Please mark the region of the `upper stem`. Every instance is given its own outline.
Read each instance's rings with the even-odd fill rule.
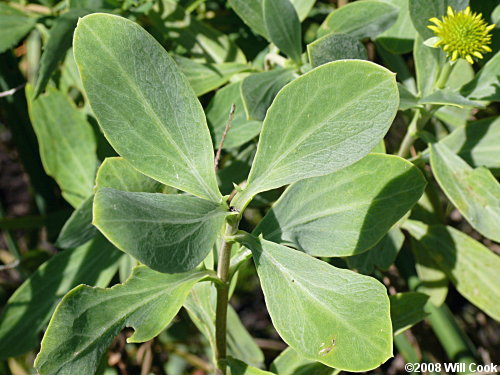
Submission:
[[[229,270],[231,255],[231,251],[234,241],[231,237],[238,231],[239,218],[231,217],[226,224],[226,228],[219,252],[217,273],[220,280],[220,284],[216,285],[217,291],[216,316],[215,327],[216,344],[215,353],[216,364],[215,375],[226,375],[226,365],[225,360],[227,353],[227,313],[230,278],[230,274]]]

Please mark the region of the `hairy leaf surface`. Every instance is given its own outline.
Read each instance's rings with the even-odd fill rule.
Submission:
[[[214,155],[203,109],[184,75],[180,73],[175,62],[155,39],[137,24],[124,18],[105,14],[92,14],[81,19],[76,29],[74,39],[74,52],[84,86],[92,108],[107,138],[116,151],[141,172],[163,183],[209,200],[220,201],[222,196],[218,190],[213,165]]]
[[[345,60],[325,64],[294,80],[282,89],[267,112],[255,158],[245,190],[235,197],[233,205],[242,207],[257,193],[279,187],[302,179],[328,174],[354,163],[370,152],[381,140],[390,126],[398,108],[399,96],[394,74],[383,68],[370,62],[354,60]]]
[[[135,331],[127,342],[145,342],[157,336],[170,322],[179,310],[193,285],[205,277],[206,272],[193,272],[181,274],[169,275],[156,272],[144,266],[138,266],[126,283],[117,285],[109,289],[93,288],[83,285],[78,286],[66,295],[57,308],[42,341],[41,350],[36,359],[35,366],[41,375],[64,374],[94,374],[104,353],[116,335],[125,327],[132,327]]]
[[[304,357],[321,362],[329,366],[349,371],[365,371],[375,368],[392,356],[392,329],[389,311],[389,300],[384,286],[375,279],[347,270],[337,268],[301,252],[248,235],[239,240],[252,251],[269,313],[276,329],[284,341]]]
[[[376,245],[389,230],[418,200],[423,193],[426,182],[419,170],[410,163],[398,157],[380,154],[370,154],[352,166],[326,176],[317,177],[300,181],[290,186],[266,215],[255,230],[257,234],[263,233],[265,238],[272,241],[289,245],[315,256],[347,256],[361,253]]]
[[[115,189],[103,188],[96,193],[94,201],[94,223],[105,236],[120,249],[157,271],[169,273],[184,272],[195,268],[206,256],[212,247],[228,213],[226,205],[216,203],[185,195],[123,192]]]
[[[467,220],[478,232],[491,239],[500,242],[500,232],[498,227],[500,220],[500,185],[488,169],[481,167],[474,169],[458,156],[456,155],[443,144],[436,144],[431,147],[431,166],[434,174],[439,184],[447,196],[455,206],[464,216]]]
[[[330,33],[342,33],[349,34],[358,39],[363,39],[369,37],[374,37],[391,27],[395,23],[398,16],[399,8],[387,2],[368,0],[365,1],[353,2],[335,10],[329,14],[319,29],[317,34],[321,37]]]

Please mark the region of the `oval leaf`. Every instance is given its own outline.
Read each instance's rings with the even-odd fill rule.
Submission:
[[[319,66],[329,62],[345,59],[354,59],[367,60],[367,53],[366,49],[362,43],[353,37],[347,34],[336,34],[329,34],[315,41],[307,46],[308,53],[310,62],[313,67]]]
[[[498,285],[500,285],[500,257],[477,241],[463,233],[451,227],[439,225],[433,226],[428,226],[420,222],[409,220],[403,225],[432,258],[436,265],[445,272],[458,291],[467,299],[494,319],[500,321],[500,307],[498,303],[500,296]]]
[[[141,172],[163,183],[213,201],[220,201],[213,164],[214,158],[212,145],[203,110],[187,80],[179,71],[174,61],[157,41],[137,24],[122,17],[104,14],[93,14],[80,19],[74,35],[74,52],[84,87],[93,110],[106,137],[118,153]]]
[[[28,99],[29,113],[39,144],[40,154],[45,171],[56,180],[62,191],[63,197],[75,208],[79,206],[91,195],[94,184],[95,173],[97,165],[96,148],[96,142],[93,130],[82,112],[78,110],[68,95],[52,87],[43,95],[34,100],[30,100],[33,96],[33,86],[27,86],[26,93]]]
[[[145,342],[158,335],[176,315],[193,285],[205,277],[206,272],[199,272],[170,275],[161,274],[143,266],[138,266],[126,283],[117,285],[108,289],[93,288],[81,285],[69,292],[63,299],[57,308],[42,341],[41,350],[36,359],[35,366],[41,375],[64,374],[94,374],[106,349],[123,327],[133,327],[136,332],[126,341],[131,342]]]
[[[302,48],[301,43],[301,25],[296,11],[290,0],[263,0],[263,12],[264,22],[271,42],[297,63],[300,64]]]
[[[257,234],[262,233],[267,240],[290,245],[300,250],[316,256],[347,256],[361,253],[376,245],[389,230],[418,200],[423,193],[426,183],[425,179],[418,169],[404,159],[394,156],[379,154],[371,154],[352,166],[332,174],[300,181],[290,186],[271,209],[255,230]]]
[[[500,232],[498,226],[500,219],[500,185],[490,171],[482,167],[474,169],[458,156],[451,151],[443,144],[434,144],[431,148],[431,166],[436,179],[446,195],[454,205],[464,216],[471,225],[479,232],[490,239],[500,242]]]
[[[98,191],[95,196],[94,203],[94,225],[113,243],[120,249],[134,257],[151,268],[161,272],[172,273],[188,271],[196,267],[206,256],[212,247],[228,212],[225,204],[219,204],[186,195],[122,192],[118,190],[105,188]]]
[[[279,187],[306,178],[328,174],[354,163],[370,152],[381,140],[390,126],[398,108],[399,96],[394,73],[371,62],[352,60],[344,60],[325,64],[298,78],[283,88],[277,96],[268,111],[264,123],[256,156],[248,180],[248,186],[234,198],[233,205],[241,209],[256,193]]]
[[[385,287],[375,279],[347,270],[337,268],[301,252],[248,235],[239,239],[253,254],[268,310],[274,326],[284,341],[304,357],[321,362],[337,369],[352,371],[366,371],[379,366],[392,356],[392,330],[389,301]]]
[[[367,0],[365,1],[353,2],[333,11],[325,20],[317,32],[320,37],[333,32],[349,34],[357,39],[361,39],[369,37],[374,37],[391,27],[396,22],[399,11],[398,7],[388,3],[380,1]]]

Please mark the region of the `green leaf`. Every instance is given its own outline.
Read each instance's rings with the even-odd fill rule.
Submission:
[[[266,239],[291,246],[315,256],[348,256],[364,252],[377,244],[395,223],[409,211],[423,193],[426,182],[420,171],[409,162],[396,156],[379,154],[370,154],[355,164],[330,175],[303,180],[290,186],[266,215],[255,230],[257,234],[263,233]]]
[[[500,185],[488,169],[481,167],[474,169],[458,156],[451,151],[443,144],[435,144],[431,146],[431,165],[433,173],[440,186],[453,204],[463,215],[468,222],[479,232],[485,236],[495,241],[500,242],[500,232],[497,225],[500,221]]]
[[[399,14],[397,20],[389,29],[378,35],[377,40],[384,48],[394,54],[401,54],[410,52],[413,48],[414,39],[416,35],[416,31],[412,24],[409,12],[409,0],[389,0],[389,2],[399,8]]]
[[[69,292],[63,299],[57,308],[42,341],[41,350],[36,359],[35,366],[41,375],[64,374],[94,374],[106,349],[123,327],[134,327],[135,333],[126,340],[130,342],[144,342],[153,338],[163,331],[179,310],[193,285],[205,277],[206,272],[195,272],[171,275],[158,273],[144,266],[135,267],[133,274],[124,284],[120,284],[108,289],[94,288],[81,285]]]
[[[0,39],[0,53],[4,52],[17,44],[27,33],[33,29],[36,24],[36,19],[27,15],[23,12],[4,3],[0,3],[0,35],[3,35]]]
[[[367,60],[367,54],[365,46],[355,38],[347,34],[334,33],[336,34],[329,34],[313,42],[307,46],[309,60],[312,66],[316,67],[333,61],[345,59],[354,59]]]
[[[92,211],[94,195],[92,194],[74,211],[61,230],[57,239],[56,246],[65,249],[76,247],[82,245],[94,237],[98,233],[97,229],[92,224]]]
[[[420,103],[419,102],[419,98],[410,91],[407,87],[402,84],[398,82],[398,87],[400,99],[399,108],[400,110],[404,111],[411,108],[417,108],[422,107]]]
[[[191,319],[200,331],[207,339],[214,355],[215,351],[215,327],[216,295],[216,289],[213,284],[207,283],[199,283],[193,287],[190,294],[185,301],[184,306],[187,310]],[[261,367],[264,361],[264,355],[242,323],[233,308],[229,304],[228,308],[227,325],[227,349],[230,356],[237,358],[253,366]]]
[[[419,97],[424,97],[431,94],[434,90],[434,86],[439,73],[439,50],[427,46],[423,44],[422,38],[418,35],[415,40],[414,49],[415,69],[416,71],[417,85]]]
[[[472,99],[488,101],[500,101],[500,52],[497,52],[482,68],[471,82],[467,83],[461,90],[462,94]]]
[[[213,150],[203,110],[187,80],[179,71],[174,61],[157,41],[143,29],[133,22],[117,16],[104,14],[92,14],[80,19],[74,35],[74,54],[90,104],[106,137],[117,152],[139,171],[163,183],[213,201],[221,201],[221,196],[217,186],[213,163],[214,159]]]
[[[417,241],[411,237],[411,247],[415,260],[415,268],[420,282],[417,288],[418,292],[422,292],[430,297],[429,301],[436,306],[440,306],[444,303],[448,293],[448,287],[449,281],[445,272],[441,270],[434,260],[428,250]]]
[[[374,37],[391,27],[396,22],[400,8],[386,2],[371,0],[366,1],[354,2],[348,4],[331,12],[320,27],[317,33],[319,37],[332,33],[343,33],[348,34],[357,39],[361,39]]]
[[[426,27],[431,24],[428,20],[433,17],[440,18],[446,14],[447,8],[449,5],[456,11],[465,9],[469,4],[469,0],[409,0],[409,10],[411,19],[415,28],[423,39],[425,40],[434,36],[434,32]]]
[[[478,107],[482,107],[481,103],[475,102],[464,97],[456,92],[449,90],[437,90],[421,99],[419,99],[419,104],[423,105],[430,104],[446,105],[455,106],[461,108],[467,106]]]
[[[463,233],[451,227],[443,226],[427,226],[422,223],[409,220],[405,222],[404,226],[410,233],[426,249],[440,269],[444,271],[460,293],[472,303],[496,320],[500,320],[500,306],[498,302],[500,298],[500,292],[498,288],[500,281],[500,257],[480,243]]]
[[[288,347],[273,361],[270,367],[270,370],[279,375],[334,375],[336,370],[326,366],[321,363],[303,358],[294,350],[290,347]]]
[[[122,254],[100,235],[92,241],[78,248],[61,252],[54,256],[42,265],[19,287],[6,304],[0,316],[0,360],[19,356],[39,345],[39,334],[46,326],[56,306],[65,293],[75,286],[83,283],[102,287],[106,287],[115,274]]]
[[[230,129],[227,133],[223,146],[224,149],[229,149],[237,147],[256,137],[260,132],[262,126],[261,122],[247,119],[243,102],[240,91],[242,85],[241,81],[227,85],[218,91],[208,106],[206,111],[208,123],[213,133],[213,141],[216,148],[218,147],[222,138],[229,116],[231,105],[235,104],[235,110]]]
[[[48,88],[46,93],[33,100],[33,87],[28,85],[26,89],[30,116],[39,144],[40,154],[45,171],[56,180],[62,191],[63,197],[74,207],[80,206],[92,192],[97,164],[95,135],[91,126],[87,121],[84,114],[78,110],[70,97],[54,88]]]
[[[246,113],[248,118],[261,121],[264,120],[268,109],[278,93],[284,86],[295,79],[296,76],[292,69],[276,69],[271,71],[252,74],[245,78],[241,85],[241,93]]]
[[[301,42],[302,38],[301,25],[296,11],[290,0],[262,0],[264,23],[271,42],[275,45],[296,63],[300,65],[301,61],[302,46]]]
[[[389,311],[389,301],[385,287],[375,279],[347,270],[337,268],[301,252],[248,235],[238,239],[246,247],[252,251],[268,310],[274,326],[284,341],[305,358],[321,362],[329,366],[348,371],[365,371],[375,368],[392,356],[392,330]]]
[[[231,371],[231,375],[274,375],[273,373],[266,371],[261,370],[257,368],[251,366],[239,360],[229,357],[226,361],[228,366]]]
[[[151,193],[162,192],[165,186],[160,183],[159,182],[148,177],[134,169],[125,159],[118,157],[113,157],[111,158],[106,158],[98,170],[96,180],[96,189],[109,188],[130,192],[146,192]]]
[[[291,2],[295,8],[296,11],[300,20],[301,21],[302,21],[307,18],[308,15],[311,10],[315,4],[316,0],[291,0]]]
[[[373,247],[367,251],[359,255],[351,256],[346,259],[350,268],[354,268],[364,274],[372,274],[375,269],[375,267],[386,272],[394,262],[404,242],[404,236],[400,229],[394,227]]]
[[[94,225],[117,247],[151,268],[161,272],[172,273],[189,271],[199,265],[207,255],[212,247],[228,213],[226,205],[216,203],[185,195],[123,192],[115,189],[103,188],[96,193],[94,201]]]
[[[354,163],[370,152],[382,139],[390,126],[398,108],[399,96],[394,74],[383,68],[370,62],[353,60],[345,60],[325,64],[307,73],[288,84],[282,89],[267,112],[254,162],[248,180],[248,186],[234,198],[233,205],[243,207],[257,193],[279,187],[306,178],[328,174]]]
[[[34,95],[35,97],[39,96],[44,90],[52,74],[56,69],[59,62],[64,59],[67,51],[71,45],[74,30],[77,24],[79,18],[89,13],[89,11],[81,9],[74,9],[57,17],[52,27],[49,32],[49,38],[47,43],[45,46],[40,62],[39,70]]]
[[[458,128],[439,142],[443,144],[453,152],[457,154],[469,164],[474,167],[483,166],[494,170],[498,174],[500,170],[500,136],[500,117],[491,117],[480,120],[471,122],[465,126]]]
[[[218,64],[208,63],[200,63],[181,56],[175,56],[175,60],[180,70],[187,78],[196,95],[199,96],[203,95],[225,84],[236,74],[249,70],[249,65],[240,63],[222,63]]]
[[[262,6],[263,0],[227,0],[232,8],[243,21],[256,33],[268,39],[269,38],[266,26],[264,22],[263,15],[263,10]]]
[[[404,293],[400,293],[390,296],[391,312],[391,316],[393,327],[394,335],[398,335],[424,319],[428,314],[424,309],[429,297],[424,294],[416,292],[408,292]]]

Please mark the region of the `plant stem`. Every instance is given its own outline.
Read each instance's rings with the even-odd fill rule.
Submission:
[[[409,126],[403,140],[401,144],[398,152],[398,156],[402,157],[406,157],[409,153],[411,147],[416,140],[415,135],[417,129],[417,125],[420,115],[420,110],[418,109],[414,111],[414,115]]]
[[[446,62],[440,72],[438,79],[436,83],[436,88],[438,89],[442,89],[445,87],[448,80],[455,64],[453,64],[453,65],[448,62]]]
[[[216,285],[217,291],[216,314],[215,329],[216,343],[215,354],[216,364],[215,375],[226,375],[226,362],[225,364],[227,341],[227,312],[229,291],[230,279],[230,274],[229,270],[231,255],[231,251],[234,240],[229,240],[228,237],[233,235],[238,231],[239,218],[232,217],[227,220],[225,235],[222,241],[219,253],[217,273],[222,284]]]
[[[430,314],[427,319],[443,347],[449,359],[454,362],[461,363],[465,363],[467,369],[469,364],[474,363],[478,363],[471,349],[469,339],[457,324],[453,315],[446,304],[444,304],[438,307],[429,302],[426,308]]]

